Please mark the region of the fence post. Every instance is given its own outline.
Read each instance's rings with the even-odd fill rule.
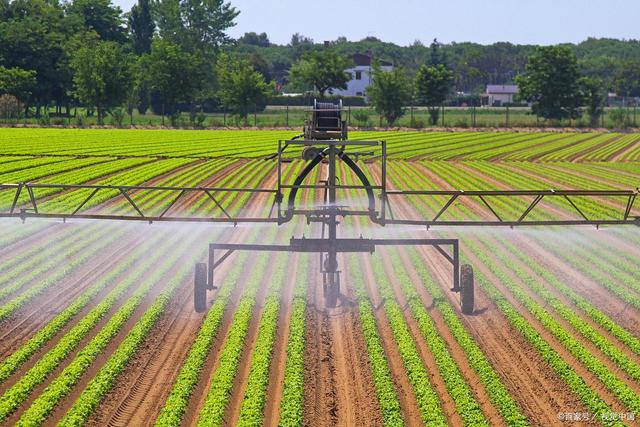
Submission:
[[[254,127],[257,127],[257,113],[254,109]]]
[[[601,114],[601,127],[604,128],[605,126],[605,115],[606,111],[605,108],[603,108]]]
[[[509,128],[509,121],[510,117],[509,114],[510,112],[508,104],[506,107],[506,128]]]
[[[634,104],[633,115],[633,123],[634,127],[637,127],[636,116],[637,118],[637,106],[638,105]]]
[[[226,127],[226,110],[227,109],[223,110],[223,127]]]
[[[350,126],[351,124],[351,104],[350,106],[349,104],[348,109],[347,126]]]
[[[445,127],[445,109],[443,104],[441,108],[442,110],[442,115],[441,113],[442,119],[442,127]]]
[[[286,111],[286,127],[289,127],[289,100],[287,100]]]

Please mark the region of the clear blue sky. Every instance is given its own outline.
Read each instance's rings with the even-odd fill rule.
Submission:
[[[549,44],[564,42],[579,42],[590,36],[632,39],[640,39],[640,0],[425,0],[368,0],[231,0],[231,4],[241,12],[229,34],[235,38],[248,31],[266,32],[273,43],[286,44],[293,33],[298,32],[319,42],[344,36],[351,40],[358,40],[368,36],[373,36],[402,45],[407,45],[418,39],[427,44],[436,36],[441,42],[470,41],[487,44],[499,41],[509,41],[514,43]],[[112,0],[127,12],[136,0]]]

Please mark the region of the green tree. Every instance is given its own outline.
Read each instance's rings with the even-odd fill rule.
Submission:
[[[238,39],[238,43],[256,46],[263,47],[269,47],[271,44],[267,35],[265,32],[258,34],[254,32],[245,32],[243,36]]]
[[[290,76],[293,81],[317,91],[322,98],[331,88],[343,89],[347,89],[347,83],[351,78],[351,74],[345,71],[351,64],[349,60],[342,56],[331,50],[322,50],[324,51],[310,52],[305,53],[300,60],[291,67]]]
[[[605,87],[602,79],[595,77],[584,77],[580,79],[580,85],[582,89],[583,99],[586,106],[586,110],[590,120],[590,126],[594,127],[597,126],[599,119],[604,110],[605,94]]]
[[[393,125],[405,112],[405,107],[411,99],[411,88],[410,82],[402,68],[398,66],[389,72],[385,72],[377,64],[373,66],[372,79],[374,80],[367,90],[367,94],[369,101],[374,107],[377,113],[385,118],[389,125]]]
[[[552,120],[571,119],[579,118],[581,114],[579,108],[582,101],[582,95],[580,85],[580,77],[576,55],[566,46],[537,47],[535,54],[530,57],[524,74],[517,76],[515,80],[519,87],[520,97],[528,102],[532,103],[532,110],[537,116]]]
[[[612,85],[617,94],[624,97],[636,97],[640,96],[640,62],[632,61],[626,61],[619,66],[615,73]]]
[[[36,85],[36,75],[35,71],[29,70],[25,70],[18,68],[6,68],[0,65],[0,95],[5,94],[9,94],[14,96],[23,103],[26,103],[29,99],[33,90]]]
[[[76,28],[76,33],[87,32],[96,32],[102,40],[123,43],[126,41],[126,37],[124,25],[124,18],[121,10],[118,6],[114,6],[110,0],[73,0],[67,7],[67,11],[69,18],[73,21]]]
[[[268,96],[274,92],[272,86],[266,83],[262,74],[256,71],[248,60],[235,60],[224,54],[220,59],[218,65],[218,76],[220,88],[218,94],[224,106],[236,114],[247,123],[248,114],[256,111],[260,108],[264,108]]]
[[[439,109],[446,99],[450,92],[453,84],[454,78],[453,73],[441,64],[436,66],[432,66],[422,65],[416,76],[415,81],[416,100],[419,105],[424,105],[428,107],[430,118],[430,122],[433,126],[438,123]]]
[[[234,21],[239,13],[231,4],[222,0],[156,0],[154,5],[156,22],[161,38],[180,46],[184,51],[192,53],[197,52],[208,57],[216,53],[220,46],[226,44],[231,40],[225,32],[230,28],[235,25]]]
[[[150,90],[160,101],[162,114],[174,114],[178,109],[178,104],[193,102],[202,89],[203,79],[201,72],[202,68],[197,56],[184,51],[176,44],[156,38],[152,44],[152,48],[150,53],[140,58],[139,71],[140,84],[147,84]]]
[[[99,124],[103,123],[105,112],[112,108],[122,104],[130,91],[132,79],[129,58],[118,44],[114,42],[97,41],[76,50],[71,61],[71,66],[74,71],[74,93],[77,98],[88,107],[95,107],[97,112],[97,119]]]
[[[35,104],[37,113],[39,113],[41,105],[48,105],[54,100],[60,103],[68,101],[67,93],[71,88],[71,77],[66,52],[64,48],[72,29],[64,15],[64,11],[58,2],[41,0],[14,0],[10,2],[5,2],[1,9],[0,20],[0,65],[9,68],[19,68],[25,70],[33,70],[36,74],[36,85],[32,89],[31,101]]]
[[[147,53],[151,50],[151,46],[155,29],[155,25],[152,18],[149,0],[138,0],[138,3],[133,6],[128,17],[128,25],[133,44],[133,49],[137,56]]]

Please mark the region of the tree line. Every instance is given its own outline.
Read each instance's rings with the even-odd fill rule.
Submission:
[[[350,55],[369,51],[374,58],[391,61],[395,66],[392,72],[384,72],[377,66],[373,66],[374,82],[367,92],[368,99],[377,112],[391,124],[404,114],[406,104],[428,106],[431,123],[437,123],[440,105],[457,92],[479,93],[488,84],[517,82],[521,88],[522,99],[532,104],[534,113],[546,119],[557,120],[575,117],[585,109],[594,120],[601,112],[606,91],[613,90],[626,97],[640,96],[640,42],[590,39],[580,44],[548,47],[522,46],[502,43],[486,46],[469,43],[440,44],[436,39],[428,47],[419,42],[403,47],[371,37],[353,43],[342,37],[332,42],[320,44],[296,33],[285,46],[272,44],[266,34],[246,33],[236,41],[226,34],[240,12],[223,0],[139,0],[127,14],[108,0],[72,0],[63,3],[53,0],[0,0],[0,114],[44,116],[53,107],[57,114],[69,114],[71,108],[81,105],[102,124],[107,113],[118,119],[137,110],[142,115],[150,110],[175,121],[181,112],[188,112],[193,125],[205,119],[201,112],[223,108],[245,121],[250,113],[263,109],[269,98],[280,91],[312,91],[322,98],[336,88],[344,88],[351,77],[347,70],[351,66]]]

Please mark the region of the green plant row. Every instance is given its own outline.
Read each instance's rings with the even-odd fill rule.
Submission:
[[[373,379],[384,425],[389,426],[397,426],[404,425],[400,405],[386,355],[377,328],[373,308],[364,288],[363,279],[355,273],[351,278],[355,289],[360,319],[365,340],[370,364],[372,369]],[[350,270],[356,271],[360,267],[356,257],[352,255],[349,259]]]
[[[136,291],[109,319],[102,329],[78,352],[74,358],[55,379],[53,379],[45,389],[22,415],[19,422],[25,425],[41,424],[61,400],[69,394],[82,376],[99,355],[119,332],[149,292],[173,266],[176,261],[179,251],[189,247],[185,241],[173,245],[177,250],[166,256],[162,264],[155,269],[149,276],[145,278]],[[51,371],[56,368],[65,355],[56,353],[52,350],[47,358],[40,359],[38,367],[35,367],[5,394],[8,403],[15,405],[20,399],[24,399],[37,383],[41,383]],[[77,333],[86,333],[78,328]],[[70,342],[75,338],[69,335]],[[61,346],[58,350],[62,353],[63,349]]]
[[[445,297],[428,270],[424,265],[424,261],[415,249],[410,249],[409,254],[412,264],[420,276],[423,284],[431,296],[436,307],[440,312],[449,330],[464,352],[467,360],[472,369],[477,373],[492,403],[497,409],[507,425],[512,426],[525,426],[529,424],[521,409],[517,404],[476,342],[471,336],[460,320],[456,311]],[[412,310],[421,311],[426,311],[425,307],[408,297]]]
[[[186,411],[191,396],[196,386],[209,351],[218,332],[222,318],[229,301],[232,292],[236,285],[242,271],[243,266],[248,258],[248,254],[243,253],[236,262],[218,293],[215,302],[209,310],[186,359],[172,387],[170,394],[155,423],[158,426],[179,426]],[[233,286],[227,285],[234,282]]]
[[[480,407],[466,381],[448,350],[446,344],[438,332],[432,320],[422,305],[409,277],[398,261],[397,256],[391,255],[391,260],[394,266],[394,272],[398,278],[404,293],[414,291],[406,295],[411,314],[416,322],[430,352],[434,357],[439,371],[445,383],[447,391],[452,398],[457,410],[465,425],[473,426],[488,425]],[[400,338],[400,331],[407,340],[411,334],[404,322],[400,322],[403,310],[399,307],[389,283],[384,267],[376,261],[373,265],[377,286],[384,301],[384,306],[394,332]],[[428,384],[416,383],[415,387],[421,386],[425,388]],[[411,363],[405,363],[405,367],[410,370]],[[414,356],[420,357],[416,349]],[[432,412],[432,407],[425,408]],[[436,400],[438,395],[434,393]]]
[[[498,306],[515,328],[519,330],[561,378],[567,383],[570,388],[580,399],[592,414],[598,417],[606,425],[623,425],[620,422],[607,420],[604,416],[612,411],[598,395],[575,371],[544,339],[529,323],[506,299],[479,270],[476,276],[480,285]],[[543,311],[534,311],[534,316],[575,355],[574,351],[579,347],[586,352],[582,347],[578,346],[564,330],[552,320],[550,315]],[[492,262],[489,256],[474,249],[476,256],[486,265],[490,266]],[[589,354],[583,354],[576,357],[589,368],[594,357]],[[502,283],[508,284],[509,280],[505,277],[501,277]],[[474,248],[469,242],[465,242],[470,248]]]
[[[27,286],[45,273],[49,274],[65,263],[68,259],[72,259],[79,254],[90,249],[92,245],[99,243],[100,239],[108,234],[109,230],[104,228],[90,226],[74,232],[65,233],[67,238],[60,238],[60,244],[55,246],[49,251],[42,251],[39,253],[35,253],[33,257],[25,257],[25,262],[20,264],[6,273],[0,275],[0,282],[3,286],[0,289],[0,300],[1,300]]]
[[[285,427],[299,427],[303,425],[304,396],[304,360],[306,304],[305,297],[306,291],[309,256],[305,254],[299,258],[296,282],[291,309],[291,315],[288,334],[287,349],[287,357],[284,375],[282,398],[280,405],[280,416],[279,425]]]
[[[271,363],[278,324],[278,319],[280,312],[280,306],[281,290],[286,279],[285,274],[288,270],[287,263],[291,256],[276,257],[270,288],[262,310],[262,315],[258,327],[258,333],[251,357],[250,368],[244,395],[240,410],[240,414],[237,426],[254,426],[262,424],[264,417],[264,408],[267,398],[266,393],[269,380],[269,368]]]
[[[78,267],[84,264],[96,254],[126,234],[126,230],[114,230],[101,240],[89,250],[80,254],[74,259],[67,263],[63,268],[48,276],[40,282],[30,287],[22,293],[4,304],[0,308],[0,320],[4,320],[29,301],[66,277]]]
[[[96,182],[96,185],[110,185],[117,186],[121,185],[128,186],[142,184],[157,176],[167,173],[179,167],[187,164],[193,162],[193,159],[167,159],[141,165]],[[53,212],[60,211],[67,212],[76,208],[94,191],[90,189],[80,189],[65,193],[41,203],[40,204],[40,210],[44,212]],[[101,190],[88,202],[83,206],[83,210],[87,210],[119,195],[119,190]]]
[[[245,253],[240,255],[230,272],[221,285],[215,301],[209,310],[174,383],[168,398],[158,417],[155,422],[155,426],[179,426],[186,411],[191,397],[200,379],[200,375],[212,345],[219,332],[219,330],[224,313],[227,308],[231,294],[237,285],[245,263],[249,255]]]
[[[304,366],[306,304],[306,296],[308,281],[308,265],[310,258],[308,254],[301,254],[298,263],[298,269],[296,273],[296,281],[293,293],[293,299],[291,303],[291,312],[289,324],[286,361],[284,375],[282,395],[280,403],[279,425],[285,427],[302,427],[304,420],[304,383],[305,379]],[[315,190],[308,190],[303,193],[302,204],[306,205],[311,200],[315,200]],[[309,178],[308,184],[316,184],[318,180],[318,169],[314,169]]]
[[[84,308],[104,289],[113,284],[118,277],[135,263],[140,255],[149,249],[149,244],[139,248],[134,254],[129,254],[127,259],[100,279],[92,286],[75,300],[65,309],[57,315],[36,333],[33,337],[0,363],[0,383],[7,379],[13,373],[37,351],[41,348],[50,340]],[[110,308],[121,293],[138,279],[136,273],[132,273],[129,280],[119,285],[110,293],[89,313],[85,319],[95,313],[103,313],[95,317],[96,321]],[[148,269],[157,258],[152,256],[142,264],[136,267],[137,271]]]
[[[506,247],[509,251],[525,263],[539,276],[569,299],[572,303],[586,314],[595,322],[610,333],[633,352],[640,355],[640,340],[592,305],[585,299],[580,296],[548,270],[525,255],[512,244],[504,239],[498,238],[501,244]]]
[[[119,374],[123,371],[130,360],[136,353],[142,343],[167,307],[177,288],[182,284],[192,271],[192,265],[184,264],[179,270],[161,293],[133,327],[109,359],[90,382],[58,425],[63,426],[81,426],[85,425],[89,417],[113,385]],[[33,420],[43,420],[50,410],[45,399],[41,410],[30,411],[38,401],[24,414],[17,426],[29,426],[33,424]]]
[[[539,280],[539,277],[535,277],[518,268],[513,268],[515,272],[520,279],[547,304],[551,307],[578,332],[591,342],[620,368],[636,381],[640,381],[640,367],[611,342],[603,336],[594,328],[585,321],[571,309],[565,305],[542,285]],[[503,250],[497,250],[494,254],[507,266],[512,260],[505,256]],[[497,248],[493,245],[492,249]]]
[[[411,249],[409,253],[413,265],[420,276],[424,285],[431,295],[436,306],[440,311],[453,336],[464,351],[470,364],[479,376],[492,402],[496,406],[508,425],[527,425],[528,423],[518,406],[475,341],[469,334],[453,309],[438,286],[415,249]],[[414,187],[416,182],[424,178],[416,176],[412,169],[408,169],[406,175],[399,175],[391,181],[396,185]],[[424,310],[423,306],[411,301],[415,296],[414,291],[406,290],[408,299],[417,310]],[[425,206],[413,200],[415,208],[425,214]]]
[[[223,426],[225,410],[231,396],[232,388],[244,347],[245,341],[256,300],[257,289],[264,277],[264,272],[267,266],[267,258],[264,254],[256,259],[246,285],[246,289],[237,306],[227,337],[220,353],[218,366],[211,378],[211,385],[209,389],[203,407],[198,415],[197,426]]]

